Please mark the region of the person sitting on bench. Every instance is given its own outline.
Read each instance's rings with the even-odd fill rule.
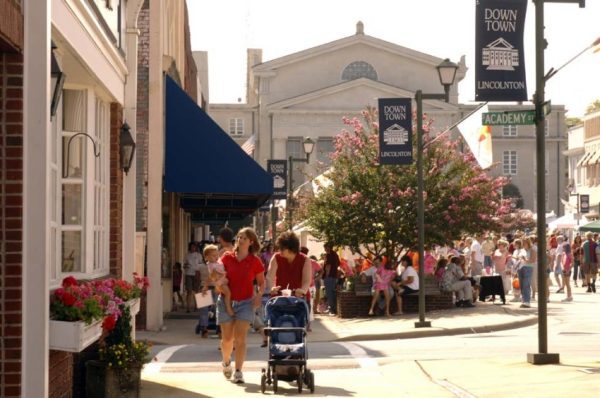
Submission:
[[[392,283],[392,286],[396,293],[397,310],[394,315],[403,315],[402,306],[402,298],[405,296],[419,291],[419,277],[412,265],[412,259],[407,255],[403,255],[400,260],[400,265],[402,268],[400,275],[396,277]]]

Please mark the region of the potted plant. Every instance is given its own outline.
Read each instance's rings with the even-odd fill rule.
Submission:
[[[63,280],[61,287],[54,291],[51,298],[49,331],[50,339],[49,344],[51,349],[74,352],[79,352],[99,338],[102,332],[101,324],[106,314],[106,309],[104,303],[96,293],[94,287],[90,283],[80,284],[74,277],[70,276]]]
[[[132,320],[130,308],[123,304],[121,308],[121,315],[113,323],[114,317],[107,318],[104,326],[105,332],[101,340],[99,354],[101,359],[86,361],[86,394],[87,398],[104,397],[133,397],[139,397],[141,371],[144,364],[150,362],[150,344],[145,341],[134,341],[131,336],[132,326]]]
[[[118,309],[104,319],[102,327],[104,331],[100,341],[99,360],[86,361],[86,397],[139,397],[141,373],[143,365],[151,360],[149,353],[150,345],[145,341],[135,341],[132,336],[133,314],[139,312],[139,302],[142,292],[149,288],[148,279],[134,274],[134,282],[130,283],[122,280],[110,279],[95,282],[96,290],[104,295],[105,299],[111,296],[115,299],[110,303],[116,303]]]

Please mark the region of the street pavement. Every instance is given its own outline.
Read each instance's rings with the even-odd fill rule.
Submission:
[[[466,335],[480,335],[512,329],[530,327],[537,323],[537,308],[521,309],[517,303],[502,305],[498,302],[478,302],[476,307],[428,312],[425,317],[433,326],[429,328],[414,328],[419,315],[412,313],[399,316],[352,319],[342,319],[330,316],[318,315],[308,336],[308,346],[318,347],[319,352],[313,352],[311,358],[318,363],[316,396],[344,396],[369,397],[381,393],[394,393],[399,396],[424,397],[551,397],[575,394],[579,397],[600,397],[600,358],[561,356],[561,365],[534,366],[526,362],[525,355],[494,355],[487,358],[459,358],[451,360],[411,360],[393,361],[383,355],[370,355],[359,343],[371,340],[403,340],[419,338]],[[245,368],[246,385],[236,385],[223,379],[220,369],[217,336],[204,339],[194,333],[195,319],[166,319],[164,330],[159,332],[137,331],[137,339],[146,339],[154,343],[155,360],[146,366],[142,375],[142,397],[233,397],[260,392],[260,368],[266,364],[266,349],[258,348],[262,338],[252,331],[248,337],[248,357]],[[548,304],[549,322],[552,322],[552,314],[581,307],[586,313],[595,308],[596,320],[600,303],[600,295],[578,294],[573,303],[560,303],[558,295]],[[283,383],[283,395],[297,394],[296,386]],[[523,379],[533,388],[523,388]],[[396,375],[412,375],[408,380]]]

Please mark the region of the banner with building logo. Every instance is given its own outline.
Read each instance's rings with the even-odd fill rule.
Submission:
[[[580,194],[579,197],[580,202],[579,205],[579,212],[585,214],[589,213],[590,211],[590,196],[587,194]]]
[[[412,123],[411,98],[386,98],[378,100],[379,116],[379,163],[383,165],[404,165],[411,164],[413,160],[412,137]]]
[[[273,179],[273,194],[271,197],[274,199],[286,199],[287,195],[287,160],[267,160],[267,172],[272,175]]]
[[[476,52],[475,73],[476,84],[475,101],[527,101],[527,95],[523,37],[527,4],[527,0],[476,0]]]

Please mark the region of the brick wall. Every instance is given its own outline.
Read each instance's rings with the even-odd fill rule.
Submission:
[[[123,123],[123,109],[121,105],[117,103],[111,103],[110,112],[110,212],[109,261],[110,273],[118,278],[122,278],[122,246],[123,234],[122,230],[123,216],[123,174],[120,157],[120,129]]]
[[[23,89],[23,58],[21,54],[12,54],[1,52],[0,57],[0,390],[0,397],[19,397],[21,392],[22,305],[22,238],[23,216]]]
[[[138,69],[137,102],[136,159],[137,172],[136,179],[136,231],[146,231],[147,227],[148,179],[148,148],[149,90],[149,2],[146,0],[143,5],[138,17],[138,26],[140,33],[138,44]]]
[[[368,316],[371,300],[371,296],[356,296],[355,292],[338,291],[337,296],[337,314],[342,318],[356,318]],[[428,294],[426,290],[426,311],[449,309],[453,308],[452,297],[452,293],[444,292],[442,293]],[[402,304],[403,312],[418,312],[418,294],[413,294],[404,298]],[[393,297],[390,303],[390,313],[396,312],[396,301]]]
[[[185,4],[184,13],[184,31],[185,53],[186,54],[185,61],[185,65],[184,88],[187,94],[197,102],[198,102],[197,71],[196,65],[192,55],[189,22],[189,16],[187,6]]]
[[[69,398],[72,396],[73,358],[73,354],[68,352],[51,350],[49,352],[49,398]]]

